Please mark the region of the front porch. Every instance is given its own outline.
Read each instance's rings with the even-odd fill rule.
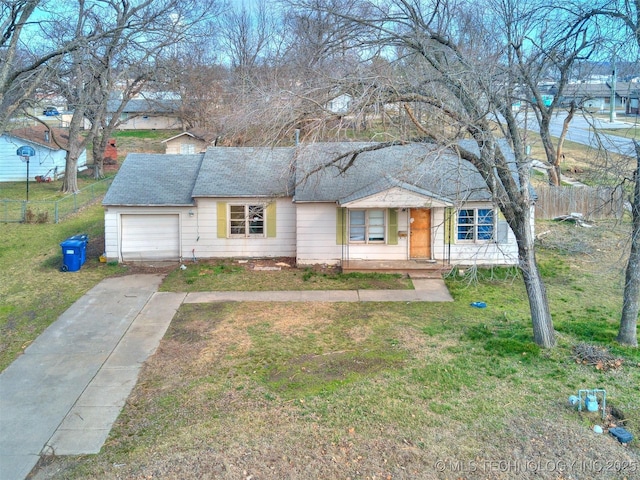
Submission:
[[[343,260],[341,267],[343,273],[356,272],[369,272],[406,274],[414,278],[441,278],[443,274],[451,271],[452,266],[439,261],[431,260],[417,260]]]

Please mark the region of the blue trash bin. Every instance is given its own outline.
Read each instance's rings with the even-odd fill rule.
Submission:
[[[82,256],[87,244],[81,240],[75,239],[67,239],[59,244],[62,248],[63,260],[63,264],[60,269],[62,271],[78,271],[82,265]]]
[[[80,235],[75,235],[67,238],[64,242],[71,240],[77,240],[82,242],[82,246],[80,263],[81,267],[86,261],[86,249],[88,241],[88,234],[78,234]]]

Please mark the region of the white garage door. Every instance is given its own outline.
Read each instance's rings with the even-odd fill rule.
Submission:
[[[123,261],[156,260],[178,260],[180,256],[179,229],[179,216],[175,214],[130,214],[121,216],[121,253]]]

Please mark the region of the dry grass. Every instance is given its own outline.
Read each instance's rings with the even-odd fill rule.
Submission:
[[[0,372],[8,365],[52,322],[76,300],[94,285],[107,276],[122,274],[123,268],[99,263],[98,258],[103,251],[103,232],[104,228],[103,211],[101,205],[95,204],[60,224],[3,224],[0,228]],[[87,261],[79,272],[60,272],[62,254],[59,243],[69,236],[88,232]]]
[[[559,331],[557,349],[543,352],[531,343],[524,291],[511,271],[476,272],[476,281],[449,279],[449,286],[457,301],[452,304],[310,304],[225,303],[182,306],[154,357],[145,366],[138,383],[101,454],[90,457],[45,459],[35,478],[177,479],[198,478],[235,479],[402,479],[461,478],[522,479],[635,478],[640,470],[640,452],[637,439],[627,448],[608,435],[596,435],[591,428],[601,422],[599,414],[575,411],[566,400],[582,388],[606,388],[608,404],[624,414],[626,427],[637,437],[640,431],[640,353],[612,345],[617,304],[619,292],[612,266],[600,280],[601,263],[620,255],[613,225],[578,233],[568,226],[549,223],[550,233],[539,253]],[[573,346],[584,341],[604,344],[626,361],[617,369],[605,371],[575,361]],[[485,299],[489,307],[480,311],[469,307],[470,301]]]
[[[165,145],[161,142],[181,132],[178,130],[118,130],[114,135],[116,139],[118,151],[118,159],[121,163],[128,153],[165,153]]]
[[[596,472],[594,465],[628,465],[628,471],[640,465],[637,447],[625,448],[607,436],[597,436],[588,430],[594,418],[581,417],[567,405],[561,382],[548,377],[559,364],[591,383],[600,378],[591,370],[572,365],[569,358],[557,360],[540,356],[530,362],[493,355],[459,338],[448,337],[438,348],[446,355],[453,347],[467,351],[468,360],[445,360],[421,355],[430,337],[419,332],[423,323],[387,306],[305,305],[303,314],[296,305],[281,305],[273,312],[263,304],[193,306],[180,312],[157,353],[147,365],[101,456],[57,461],[42,469],[35,478],[89,478],[174,479],[197,478],[243,479],[446,478],[531,478],[533,468],[540,478],[558,478],[558,469],[568,478],[623,478],[615,471]],[[629,369],[611,380],[622,390],[634,390],[630,383],[638,379],[638,370]],[[341,320],[347,314],[360,330],[357,341],[342,336],[356,328]],[[309,382],[326,386],[311,395],[300,385]],[[383,347],[399,353],[394,359],[381,355]],[[383,312],[394,316],[402,325],[386,321]],[[366,361],[375,349],[377,362]],[[277,320],[286,314],[287,322]]]
[[[317,290],[394,289],[410,289],[413,285],[408,277],[396,274],[358,273],[341,274],[337,267],[325,265],[319,265],[296,268],[294,258],[259,259],[241,260],[225,259],[199,260],[195,262],[185,261],[185,269],[176,269],[167,276],[161,288],[165,291],[182,291],[186,292],[203,291],[242,291]]]

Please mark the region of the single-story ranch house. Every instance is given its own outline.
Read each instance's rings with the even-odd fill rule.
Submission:
[[[373,143],[344,142],[269,148],[213,147],[201,155],[128,154],[105,197],[105,246],[107,259],[111,261],[171,260],[205,258],[295,257],[298,265],[325,264],[347,266],[359,262],[415,262],[440,265],[517,265],[517,247],[514,235],[492,202],[491,197],[477,170],[451,150],[428,144],[406,144],[377,149]],[[354,158],[350,152],[365,149]]]

